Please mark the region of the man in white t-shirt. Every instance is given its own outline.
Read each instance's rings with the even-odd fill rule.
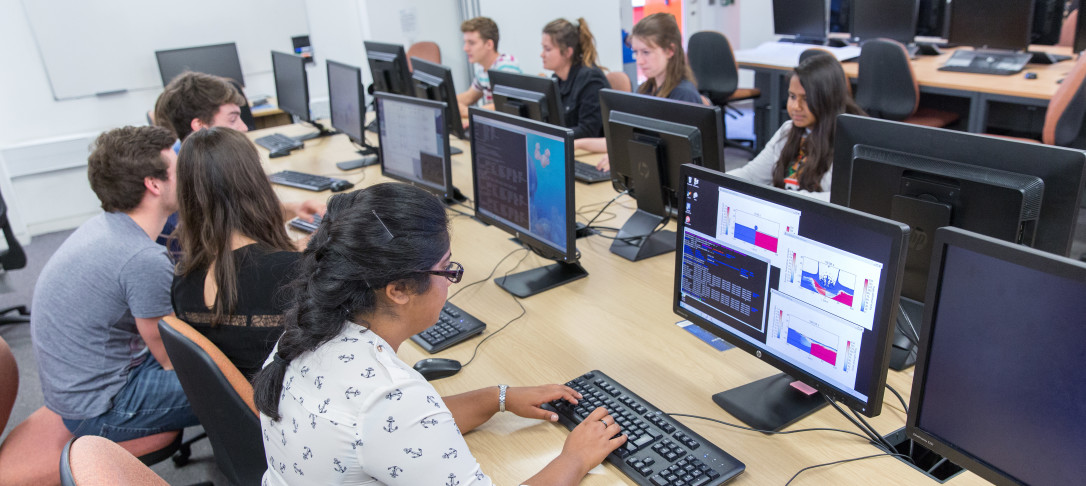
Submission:
[[[485,17],[477,17],[463,22],[461,26],[464,43],[464,50],[472,64],[473,74],[473,81],[468,90],[462,92],[457,95],[461,117],[466,118],[468,114],[468,106],[481,102],[484,107],[491,108],[493,103],[492,89],[489,78],[488,70],[499,70],[520,73],[522,72],[515,58],[511,55],[498,52],[499,31],[497,25],[492,19]]]

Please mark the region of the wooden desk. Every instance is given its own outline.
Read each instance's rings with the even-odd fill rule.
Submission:
[[[920,56],[911,63],[922,94],[961,99],[964,104],[967,131],[977,133],[987,132],[990,107],[996,102],[1037,108],[1036,119],[1043,123],[1044,110],[1059,87],[1058,81],[1070,73],[1074,60],[1050,65],[1029,64],[1022,73],[1006,76],[938,71],[956,49],[943,49],[943,54],[936,56]],[[784,110],[787,97],[787,85],[793,68],[747,62],[740,62],[739,67],[755,71],[755,84],[762,92],[762,99],[755,100],[755,134],[760,149],[788,117]],[[1070,48],[1053,46],[1032,46],[1031,49],[1066,55],[1071,54]],[[854,80],[858,77],[858,62],[841,63],[847,75]],[[1024,77],[1025,72],[1037,73],[1037,79],[1029,80]],[[1040,126],[1035,128],[1039,135]]]
[[[293,121],[291,115],[281,110],[277,105],[275,97],[269,97],[264,104],[257,106],[252,106],[252,112],[256,129],[262,129],[291,124]]]
[[[776,373],[775,369],[737,348],[720,353],[674,324],[680,319],[671,311],[675,253],[633,263],[609,252],[610,241],[594,235],[577,241],[588,277],[520,301],[527,313],[481,346],[476,357],[459,374],[433,383],[440,393],[449,394],[503,383],[513,385],[562,383],[593,369],[602,370],[663,410],[735,421],[712,402],[710,395]],[[695,419],[682,419],[690,427],[744,462],[748,469],[730,485],[784,484],[801,467],[880,452],[856,436],[826,431],[769,437]],[[569,432],[560,425],[500,414],[465,437],[483,469],[498,484],[517,484],[539,470],[559,453]],[[465,266],[465,278],[450,293],[487,275],[503,256],[517,248],[507,233],[450,211],[453,258]],[[333,163],[354,157],[353,148],[342,135],[307,141],[305,148],[288,157],[265,160],[268,173],[286,169],[336,175],[353,181],[359,188],[387,180],[376,166],[349,173],[338,172]],[[794,484],[925,484],[930,480],[897,459],[885,457],[805,471]],[[490,281],[465,289],[451,301],[489,324],[485,334],[492,334],[521,312],[513,297]],[[576,185],[576,208],[595,205],[577,218],[583,222],[616,194],[609,184]],[[473,196],[469,144],[454,140],[466,153],[452,157],[454,182],[466,195]],[[905,413],[889,393],[881,415],[871,422],[884,435],[904,425]],[[829,407],[800,422],[797,427],[833,427],[854,431],[846,419]],[[607,463],[585,479],[585,485],[633,484],[621,473]],[[601,217],[604,225],[618,226],[633,212],[633,200],[623,197]],[[495,274],[537,267],[549,263],[530,253],[517,265],[523,252],[504,261]],[[468,363],[480,337],[436,354]],[[431,356],[408,340],[398,351],[407,364]],[[907,397],[911,386],[911,373],[891,372],[890,383]],[[296,200],[328,195],[275,186],[282,199]],[[956,486],[987,484],[966,472],[953,481]],[[304,133],[308,128],[294,126],[275,129],[288,135]],[[595,160],[593,155],[579,154],[583,161]],[[268,134],[257,130],[250,137]]]

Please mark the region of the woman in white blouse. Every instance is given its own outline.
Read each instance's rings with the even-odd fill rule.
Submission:
[[[464,269],[451,259],[446,213],[442,203],[425,191],[405,184],[387,183],[330,198],[327,212],[299,262],[299,276],[285,292],[291,300],[282,337],[262,371],[254,379],[254,398],[261,417],[264,446],[269,468],[264,477],[264,485],[313,484],[457,484],[461,486],[492,484],[468,449],[461,433],[470,431],[503,409],[524,417],[556,421],[558,416],[538,406],[560,398],[575,403],[580,396],[569,387],[558,385],[501,389],[497,386],[442,398],[418,373],[395,354],[402,341],[435,323],[451,284],[459,281]],[[627,439],[605,409],[599,408],[570,433],[560,455],[524,484],[573,485]]]

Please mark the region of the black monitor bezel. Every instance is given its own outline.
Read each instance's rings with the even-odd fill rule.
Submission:
[[[214,52],[218,55],[218,50],[227,46],[233,47],[231,49],[223,49],[233,51],[233,59],[234,63],[231,63],[231,68],[236,67],[236,72],[232,69],[230,73],[220,72],[206,72],[209,70],[204,70],[198,69],[193,71],[202,72],[234,80],[244,87],[245,85],[244,78],[238,53],[236,44],[235,42],[225,43],[155,51],[156,59],[163,85],[166,86],[175,77],[186,70],[177,71],[171,76],[167,76],[167,72],[164,70],[163,61],[164,56],[168,57],[185,52],[196,52],[203,51]]]
[[[456,190],[453,183],[453,176],[451,166],[451,160],[449,134],[447,129],[442,130],[443,156],[443,163],[445,175],[445,183],[442,188],[424,181],[417,180],[386,170],[383,134],[384,125],[379,123],[378,136],[379,140],[378,149],[380,169],[383,176],[410,184],[442,197],[446,200],[453,200]],[[441,110],[442,115],[445,116],[445,103],[385,92],[375,92],[374,96],[375,100],[374,104],[378,120],[381,116],[381,100],[390,100],[396,102],[411,104]]]
[[[1030,46],[1033,23],[1032,19],[1034,11],[1033,4],[1034,0],[1010,0],[1019,2],[1016,6],[1023,11],[1016,14],[1003,5],[997,6],[991,5],[989,0],[956,0],[950,3],[950,8],[947,31],[948,42],[955,45],[971,46],[975,48],[1024,51]],[[977,18],[977,12],[995,13],[1001,17],[1008,18],[1020,19],[1022,30],[1019,37],[1011,38],[1012,32],[996,28],[980,28],[972,30],[965,29],[967,23]],[[977,2],[969,5],[969,1]]]
[[[1034,248],[1065,256],[1069,254],[1074,238],[1077,216],[1086,184],[1086,153],[1081,151],[984,135],[916,125],[853,115],[843,114],[838,116],[835,132],[831,195],[830,202],[849,208],[852,180],[852,160],[853,146],[860,144],[917,155],[1040,177],[1045,185]],[[1073,185],[1075,194],[1070,195]]]
[[[312,120],[309,108],[310,98],[307,72],[305,66],[305,58],[295,54],[278,51],[271,51],[274,82],[276,90],[276,101],[279,109],[297,117],[306,122],[311,122]],[[288,61],[297,64],[301,77],[303,88],[303,98],[306,105],[304,109],[284,103],[284,99],[281,95],[279,77],[274,75],[279,70],[281,63]],[[286,69],[285,64],[282,69]]]
[[[802,8],[797,8],[797,0],[772,0],[772,7],[774,30],[775,35],[793,36],[802,39],[826,39],[829,31],[828,14],[829,16],[828,4],[827,0],[801,0],[802,2],[819,3],[821,8],[821,32],[801,32],[797,25],[784,25],[782,19],[796,20],[801,18],[806,19],[810,17],[803,15]],[[788,15],[779,15],[784,12]]]
[[[333,128],[346,135],[354,142],[364,146],[365,128],[365,122],[366,110],[364,88],[362,85],[362,79],[361,68],[331,60],[326,60],[326,75],[328,84],[329,102],[329,119]],[[332,79],[331,73],[333,69],[343,69],[354,73],[357,85],[356,89],[358,98],[358,103],[360,114],[358,120],[360,121],[359,126],[347,126],[342,123],[337,123],[335,115],[336,110],[331,109],[335,102],[335,97],[333,96]],[[357,133],[350,133],[357,129]]]
[[[466,138],[464,128],[460,116],[459,106],[451,69],[443,65],[427,61],[417,57],[411,57],[410,62],[413,67],[412,78],[413,82],[431,84],[425,77],[440,79],[438,88],[444,92],[443,96],[447,98],[447,111],[446,115],[449,132],[461,139]],[[416,97],[423,98],[418,92],[419,87],[415,84]]]
[[[574,164],[573,133],[571,129],[495,111],[469,107],[470,130],[474,131],[477,126],[474,122],[475,117],[484,117],[530,130],[565,139],[566,229],[566,249],[563,251],[529,233],[524,233],[502,221],[481,212],[480,207],[479,187],[476,154],[477,137],[473,133],[471,137],[473,195],[475,203],[474,216],[481,221],[494,226],[516,237],[543,257],[567,263],[575,263],[579,260],[576,246]]]
[[[898,296],[901,286],[909,230],[907,226],[897,222],[828,203],[806,196],[769,186],[754,184],[723,173],[684,163],[681,174],[685,181],[688,176],[706,180],[716,185],[790,208],[800,208],[803,213],[813,212],[819,214],[834,213],[834,217],[847,218],[848,222],[876,234],[883,235],[891,243],[890,254],[899,256],[895,261],[883,262],[883,277],[880,283],[880,298],[876,306],[883,311],[874,319],[876,347],[869,365],[874,367],[868,400],[864,402],[853,396],[778,357],[767,349],[761,349],[729,333],[717,330],[715,326],[699,316],[680,307],[683,252],[683,237],[686,225],[683,218],[677,218],[675,267],[672,295],[673,311],[678,315],[695,323],[700,327],[825,394],[828,399],[838,401],[858,412],[870,417],[878,416],[881,411],[898,307]],[[687,191],[681,191],[681,207],[686,207]]]
[[[372,41],[363,42],[370,74],[374,84],[374,91],[388,92],[406,96],[414,96],[413,87],[410,69],[407,62],[406,53],[403,44],[395,44]],[[391,63],[404,88],[407,92],[399,93],[392,91],[392,86],[382,89],[377,86],[377,72],[381,70],[376,63]]]
[[[918,24],[920,0],[893,0],[901,3],[903,7],[905,2],[911,3],[911,17],[904,20],[896,16],[887,15],[882,9],[889,0],[852,0],[850,7],[850,37],[855,41],[861,42],[868,39],[881,38],[887,38],[905,44],[914,43]],[[865,20],[872,20],[876,23],[882,23],[871,30],[871,24],[864,25]],[[894,28],[901,27],[899,32],[888,32],[887,28],[890,23]],[[865,17],[856,13],[868,13],[870,17]],[[891,20],[887,24],[886,20]]]
[[[540,122],[558,126],[564,126],[564,107],[557,81],[553,78],[523,74],[492,69],[488,71],[496,111],[502,111],[502,105],[509,94],[504,92],[503,87],[532,92],[542,95],[547,102],[548,120],[535,120]]]
[[[1086,21],[1079,21],[1082,17],[1082,8],[1080,7],[1078,11],[1078,15],[1076,17],[1076,24],[1074,32],[1074,36],[1072,45],[1072,49],[1074,53],[1078,54],[1085,50],[1086,50]]]
[[[941,439],[936,435],[918,426],[927,375],[933,332],[940,324],[934,321],[939,304],[940,289],[947,248],[953,246],[1018,265],[1044,273],[1079,281],[1086,282],[1086,265],[1071,259],[952,227],[943,227],[936,231],[927,291],[923,322],[924,326],[918,326],[919,338],[919,351],[915,366],[905,430],[908,437],[921,443],[935,453],[995,484],[1022,484],[1021,482],[975,456]]]

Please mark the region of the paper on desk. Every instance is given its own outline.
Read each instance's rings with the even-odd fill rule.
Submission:
[[[762,44],[755,48],[736,51],[735,55],[737,62],[778,66],[785,67],[795,67],[798,63],[800,54],[807,49],[814,48],[822,49],[832,54],[840,61],[844,61],[858,57],[861,49],[857,46],[835,47],[819,46],[798,43],[769,41]]]

